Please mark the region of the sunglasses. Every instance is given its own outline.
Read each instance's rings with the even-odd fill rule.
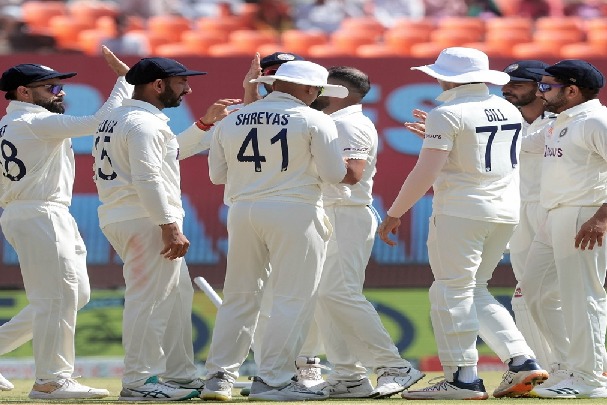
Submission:
[[[273,69],[268,69],[262,72],[262,75],[265,76],[274,75],[277,71],[279,69],[275,68]]]
[[[56,95],[60,94],[63,89],[64,85],[62,84],[42,84],[44,85],[29,86],[25,86],[29,88],[34,88],[45,87],[51,94]]]
[[[554,88],[560,88],[565,87],[570,85],[566,84],[550,84],[541,82],[537,82],[539,92],[544,93],[548,92],[549,91]]]

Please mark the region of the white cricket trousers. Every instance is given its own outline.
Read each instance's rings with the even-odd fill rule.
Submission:
[[[90,288],[86,265],[86,249],[74,219],[65,205],[40,201],[9,203],[0,218],[0,222],[5,237],[17,253],[27,297],[29,304],[7,323],[0,327],[0,353],[4,354],[15,349],[33,337],[33,348],[37,380],[54,380],[73,377],[75,356],[74,337],[76,323],[76,312],[90,300]]]
[[[272,307],[266,330],[255,336],[259,343],[259,349],[255,354],[259,359],[258,375],[270,386],[285,386],[296,372],[294,361],[302,349],[304,331],[308,330],[314,311],[317,288],[326,252],[326,244],[331,232],[331,226],[322,208],[311,204],[263,200],[259,201],[238,201],[230,207],[227,220],[228,240],[227,268],[223,291],[223,302],[218,311],[206,364],[208,376],[225,371],[234,378],[238,377],[238,370],[248,354],[260,311],[261,300],[270,264],[273,284]]]
[[[105,225],[103,232],[124,263],[123,274],[126,286],[123,319],[123,345],[125,353],[123,383],[123,387],[136,387],[143,384],[148,377],[157,376],[168,379],[188,380],[197,377],[193,353],[191,314],[192,310],[193,288],[184,258],[173,260],[165,259],[160,253],[163,247],[160,227],[147,217]]]
[[[360,379],[366,377],[367,371],[365,367],[376,369],[380,367],[411,367],[410,363],[402,358],[382,322],[376,310],[363,294],[366,267],[370,257],[378,224],[375,216],[369,207],[362,205],[333,205],[324,207],[333,227],[333,233],[328,243],[327,254],[320,282],[315,317],[326,350],[327,360],[332,364],[333,372],[330,379]]]
[[[518,355],[533,355],[508,310],[495,299],[488,290],[487,283],[501,258],[515,225],[482,221],[443,215],[433,215],[430,219],[429,233],[427,242],[430,265],[435,279],[429,291],[431,306],[431,318],[441,364],[448,367],[475,366],[478,361],[478,352],[476,348],[477,335],[481,337],[494,352],[505,362]]]
[[[539,229],[530,251],[526,267],[533,270],[525,273],[521,282],[522,288],[533,293],[526,296],[527,303],[533,317],[547,339],[557,358],[568,371],[580,373],[589,381],[599,385],[607,383],[607,378],[602,375],[605,368],[605,335],[607,326],[607,297],[604,286],[607,269],[607,243],[601,247],[597,245],[591,250],[575,249],[574,239],[581,226],[594,215],[599,207],[561,207],[549,211],[544,225]]]
[[[526,265],[527,258],[532,242],[539,227],[543,222],[547,213],[538,201],[522,201],[520,212],[520,220],[510,240],[510,257],[513,270],[517,283],[511,302],[516,324],[535,354],[538,362],[545,370],[558,367],[556,357],[553,355],[545,336],[541,332],[530,313],[525,298],[526,292],[521,287],[520,281],[526,271],[534,271],[533,267],[527,270]],[[528,294],[534,294],[531,290]]]

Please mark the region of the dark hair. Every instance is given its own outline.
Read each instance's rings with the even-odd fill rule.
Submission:
[[[336,66],[328,69],[330,78],[342,81],[348,84],[348,87],[352,90],[360,94],[361,100],[368,93],[371,87],[370,81],[368,75],[356,68],[347,66]]]
[[[15,100],[17,99],[16,94],[16,90],[10,90],[5,93],[5,99],[8,100]]]
[[[591,100],[597,98],[600,90],[599,88],[592,88],[582,87],[564,78],[554,76],[555,81],[561,84],[574,85],[579,88],[581,94],[585,101]]]

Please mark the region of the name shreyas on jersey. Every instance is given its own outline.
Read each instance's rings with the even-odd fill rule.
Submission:
[[[113,128],[117,125],[117,121],[113,120],[103,120],[105,121],[101,122],[98,128],[97,132],[102,133],[113,133]]]
[[[243,113],[237,115],[237,119],[235,125],[260,125],[264,124],[275,125],[279,125],[283,126],[288,124],[289,114],[281,114],[269,112],[255,112],[251,113]]]
[[[562,148],[558,147],[550,147],[546,145],[545,144],[545,148],[544,157],[555,157],[559,158],[563,156],[563,152]]]

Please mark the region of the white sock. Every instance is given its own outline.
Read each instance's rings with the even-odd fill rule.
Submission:
[[[457,366],[443,366],[444,375],[447,382],[453,382],[454,378],[454,374],[457,372],[458,368]]]
[[[477,380],[478,379],[477,366],[462,366],[464,367],[459,367],[459,371],[458,380],[461,382],[467,383],[471,383]]]
[[[530,356],[526,355],[520,355],[513,357],[511,360],[510,365],[515,366],[519,366],[523,364],[527,360],[531,358]]]

